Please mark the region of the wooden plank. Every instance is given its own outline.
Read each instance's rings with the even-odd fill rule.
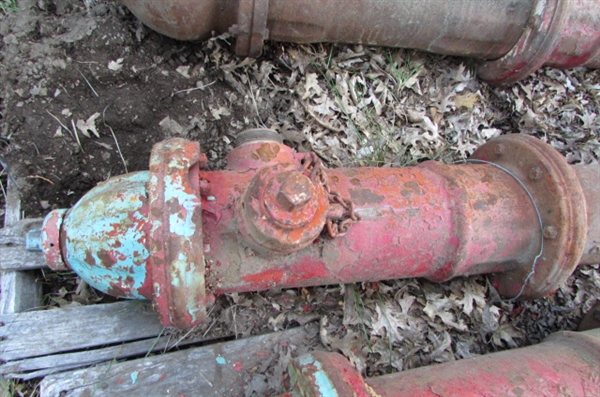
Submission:
[[[2,299],[0,299],[0,313],[18,313],[35,308],[40,305],[41,295],[41,285],[37,282],[38,274],[31,271],[7,271],[0,274],[0,288]]]
[[[9,362],[0,366],[0,375],[9,378],[15,378],[26,380],[46,376],[53,373],[62,372],[105,362],[127,358],[143,356],[150,353],[170,350],[174,348],[180,348],[201,342],[209,341],[214,338],[201,336],[179,341],[169,336],[158,337],[97,349],[78,352],[44,356]]]
[[[42,252],[31,252],[26,250],[24,244],[25,235],[28,231],[41,228],[43,222],[42,218],[20,220],[16,223],[6,227],[0,230],[0,270],[28,270],[46,267],[45,259]],[[7,242],[12,245],[6,245]]]
[[[24,246],[4,246],[0,245],[0,270],[5,271],[25,270],[29,270],[47,267],[45,258],[42,252],[31,252],[26,250]]]
[[[38,307],[42,299],[42,285],[36,282],[37,276],[33,272],[11,271],[0,271],[0,314],[23,312]],[[7,186],[5,221],[5,228],[17,224],[21,217],[21,209],[19,192],[16,184],[9,174]]]
[[[21,211],[20,196],[17,184],[10,174],[8,174],[7,182],[6,197],[5,211],[4,220],[4,226],[6,227],[11,226],[17,224],[21,218]]]
[[[74,351],[92,347],[103,346],[154,337],[160,333],[162,328],[157,315],[152,309],[149,302],[141,301],[123,301],[115,303],[84,306],[76,306],[50,310],[0,315],[0,348],[0,360],[4,362],[70,351]]]
[[[300,327],[291,330],[195,348],[168,354],[52,375],[45,377],[40,384],[41,397],[76,396],[175,396],[244,396],[246,387],[252,382],[252,374],[260,374],[266,371],[270,363],[274,363],[285,369],[285,359],[290,357],[293,346],[307,345],[308,334]]]

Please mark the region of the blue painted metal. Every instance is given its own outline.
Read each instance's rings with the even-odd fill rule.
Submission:
[[[324,370],[321,362],[315,358],[312,354],[308,354],[297,359],[301,366],[312,366],[311,376],[314,378],[314,386],[316,395],[324,397],[338,397],[338,394],[332,381]]]
[[[41,229],[35,229],[26,233],[25,238],[25,246],[26,250],[30,251],[35,252],[43,251],[42,246]]]
[[[62,253],[69,267],[93,287],[118,297],[141,299],[152,297],[146,265],[149,254],[146,244],[147,205],[146,186],[150,174],[146,171],[119,176],[98,185],[82,198],[65,216],[62,229],[65,248]]]

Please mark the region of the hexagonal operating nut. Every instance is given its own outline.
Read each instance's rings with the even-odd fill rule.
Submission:
[[[286,210],[290,212],[300,208],[307,204],[313,197],[311,189],[312,187],[312,181],[306,176],[299,173],[290,173],[286,179],[282,182],[277,196],[280,203]]]

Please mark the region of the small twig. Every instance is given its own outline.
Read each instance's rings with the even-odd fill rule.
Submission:
[[[44,177],[39,175],[31,175],[24,177],[27,179],[41,179],[53,185],[54,185],[54,182],[53,182],[47,178]]]
[[[157,336],[154,340],[154,341],[150,348],[146,354],[144,358],[146,358],[151,354],[155,347],[158,342],[162,336],[164,331],[166,330],[163,327]]]
[[[117,139],[113,129],[106,123],[105,118],[105,112],[110,105],[108,105],[108,106],[104,108],[102,116],[103,118],[103,124],[107,127],[108,127],[111,133],[116,145],[118,153],[123,163],[124,167],[126,173],[128,173],[128,169],[127,164],[121,151],[120,146]]]
[[[88,85],[96,97],[99,97],[99,95],[93,87],[89,81],[84,75],[81,71],[78,70],[79,73]]]
[[[213,385],[204,374],[201,370],[198,370],[199,373],[204,380],[208,383],[211,388],[214,387]]]
[[[262,124],[263,124],[263,127],[266,127],[262,122],[258,108],[257,102],[254,94],[252,90],[251,81],[249,74],[246,72],[247,79],[249,88],[249,93],[253,103],[257,116],[258,121]]]
[[[7,196],[6,191],[2,183],[0,181],[0,192],[1,190],[5,203],[7,200]],[[0,178],[4,173],[5,169],[3,168],[4,169],[0,170]],[[8,181],[8,173],[7,175],[7,183]]]
[[[202,337],[205,337],[212,328],[216,323],[216,321],[213,321],[206,330],[203,334]]]
[[[71,121],[71,122],[73,130],[74,135],[77,142],[82,152],[84,152],[84,150],[81,144],[77,131],[75,124],[72,118]]]
[[[195,326],[191,329],[185,334],[174,343],[176,344],[174,344],[167,349],[170,350],[173,348],[177,347],[177,345],[193,332],[195,330],[197,326]]]
[[[60,121],[57,117],[47,110],[46,111],[47,113],[57,121],[60,125],[61,126],[70,133],[72,134],[70,128],[68,127]],[[72,137],[75,139],[75,136]]]
[[[217,80],[215,80],[205,85],[188,89],[180,90],[173,93],[172,96],[176,95],[180,93],[188,93],[196,90],[200,90],[208,87],[211,86],[217,82]]]
[[[316,114],[314,114],[310,108],[305,104],[301,102],[302,105],[305,109],[308,114],[321,126],[334,132],[341,133],[343,132],[343,130],[332,126],[319,118]]]

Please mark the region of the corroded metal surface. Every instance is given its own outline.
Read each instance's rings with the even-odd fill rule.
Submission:
[[[538,345],[432,366],[376,377],[364,379],[344,357],[336,353],[317,352],[294,359],[289,368],[292,391],[289,396],[333,396],[390,397],[413,396],[431,397],[448,396],[564,396],[580,397],[600,395],[600,383],[597,378],[600,365],[600,329],[583,332],[562,331],[552,335]]]
[[[495,276],[492,282],[503,296],[512,297],[519,295],[526,299],[538,298],[553,293],[570,276],[582,257],[586,242],[588,223],[586,212],[586,202],[580,182],[574,170],[556,150],[548,150],[548,145],[537,138],[522,134],[513,134],[500,137],[476,150],[470,158],[491,161],[508,169],[520,179],[531,193],[538,207],[542,218],[544,243],[543,254],[535,264],[535,273],[530,277],[524,290],[520,293],[521,287],[532,270],[533,256],[519,258],[520,265],[512,271],[501,273]],[[539,230],[530,236],[539,242]],[[499,144],[507,147],[506,151],[497,150]],[[516,208],[506,214],[518,214],[519,210]],[[512,238],[509,231],[504,238]]]
[[[206,308],[218,294],[280,288],[416,277],[442,281],[461,275],[493,273],[494,284],[504,296],[527,298],[549,294],[563,282],[580,260],[592,260],[597,257],[598,225],[586,226],[598,219],[597,186],[592,183],[600,168],[586,165],[576,172],[552,147],[534,138],[518,134],[499,137],[478,149],[472,158],[495,163],[448,165],[432,161],[405,168],[355,168],[325,169],[314,153],[296,153],[269,134],[250,132],[228,156],[228,170],[205,171],[205,159],[196,143],[176,138],[158,144],[153,148],[150,171],[119,176],[97,186],[64,216],[55,212],[48,217],[44,231],[46,247],[59,240],[60,252],[52,251],[51,262],[62,256],[67,264],[94,287],[120,297],[152,299],[164,325],[189,328],[206,320]],[[539,252],[543,235],[545,246],[533,268],[534,259]],[[540,210],[543,226],[538,221],[536,205]]]
[[[138,172],[115,177],[101,183],[85,195],[65,216],[60,231],[60,246],[63,258],[68,266],[95,288],[117,297],[143,299],[152,297],[152,287],[146,265],[149,254],[146,242],[147,207],[146,186],[149,176],[148,172]]]
[[[525,77],[543,65],[565,68],[580,66],[600,67],[600,8],[597,0],[482,0],[478,1],[466,0],[348,0],[341,8],[339,1],[287,0],[206,0],[199,2],[188,0],[120,0],[144,23],[167,36],[184,40],[206,39],[212,32],[231,32],[237,39],[235,50],[238,56],[259,56],[264,39],[305,43],[322,42],[356,43],[417,49],[440,54],[467,56],[490,61],[482,64],[478,73],[482,78],[496,84],[510,83]]]
[[[253,248],[266,254],[287,253],[297,251],[309,245],[319,236],[325,224],[328,204],[326,195],[322,186],[313,183],[308,177],[289,165],[276,165],[262,168],[250,182],[243,197],[240,212],[242,223],[241,232],[246,235]]]
[[[593,264],[600,263],[600,167],[596,167],[583,165],[575,165],[573,168],[582,187],[585,198],[586,204],[587,221],[588,227],[585,247],[581,258],[579,264]]]
[[[204,258],[202,248],[202,208],[199,193],[199,177],[200,147],[198,143],[177,138],[173,138],[153,146],[150,162],[150,176],[147,187],[149,211],[147,238],[147,245],[150,254],[147,265],[148,271],[152,273],[153,293],[153,301],[164,325],[185,329],[206,322],[206,296]]]
[[[64,208],[57,210],[53,210],[44,220],[41,232],[41,245],[48,266],[52,269],[56,271],[68,270],[69,268],[65,263],[62,257],[60,245],[60,231],[64,217],[67,212]]]

